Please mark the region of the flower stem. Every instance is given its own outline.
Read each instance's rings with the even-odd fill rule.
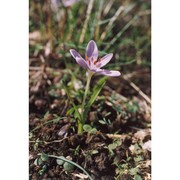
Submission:
[[[85,108],[84,110],[85,102],[87,95],[90,85],[90,83],[92,76],[94,73],[90,71],[89,70],[88,74],[86,86],[84,95],[81,107],[81,117],[82,121],[78,121],[78,134],[82,134],[83,130],[83,126],[85,122],[84,116],[84,112]]]
[[[87,94],[89,89],[91,78],[93,74],[91,71],[90,71],[88,75],[87,82],[84,95],[82,105],[81,109],[82,107],[82,115],[84,111],[84,106]],[[84,121],[84,120],[82,117],[83,121]]]
[[[82,134],[83,132],[83,123],[82,122],[78,120],[78,134]]]

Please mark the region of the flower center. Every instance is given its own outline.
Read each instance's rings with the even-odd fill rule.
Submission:
[[[96,60],[95,61],[93,57],[89,58],[86,54],[86,57],[85,58],[88,63],[89,66],[91,70],[99,68],[101,63],[101,58],[99,58]]]

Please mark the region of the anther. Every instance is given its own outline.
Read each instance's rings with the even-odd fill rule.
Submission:
[[[101,62],[101,58],[97,58],[99,59],[96,61]]]

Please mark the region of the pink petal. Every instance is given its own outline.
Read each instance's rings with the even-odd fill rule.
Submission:
[[[77,63],[81,66],[87,69],[89,69],[89,67],[85,60],[82,58],[77,57],[76,60]]]
[[[111,70],[100,69],[96,69],[95,72],[102,75],[111,76],[115,76],[113,77],[117,76],[120,76],[121,74],[119,71]]]
[[[68,7],[72,5],[78,1],[76,0],[62,0],[63,5],[66,7]]]
[[[73,59],[76,59],[76,57],[82,58],[80,54],[75,50],[74,49],[70,49],[70,51],[71,55],[75,58]]]
[[[88,44],[86,50],[86,56],[89,58],[93,57],[95,61],[96,59],[97,61],[98,55],[98,49],[96,44],[92,39]]]
[[[72,49],[70,49],[70,52],[71,54],[79,65],[85,68],[89,69],[89,67],[87,63],[80,55],[76,50]]]
[[[112,52],[111,54],[107,54],[107,55],[101,58],[99,69],[100,68],[104,66],[112,59],[113,55]]]

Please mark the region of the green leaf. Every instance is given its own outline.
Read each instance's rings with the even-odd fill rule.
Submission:
[[[135,152],[140,149],[139,145],[136,143],[134,146],[134,148]]]
[[[42,152],[41,157],[42,161],[48,161],[49,158],[47,154],[43,153]]]
[[[121,165],[120,165],[122,169],[128,169],[128,164],[123,164]]]
[[[78,108],[79,109],[77,105],[77,110],[74,111],[74,118],[80,120],[79,112]]]
[[[127,158],[127,162],[131,160],[133,158],[129,157]]]
[[[137,162],[144,160],[145,159],[141,156],[136,156],[138,157],[134,157],[134,161]]]
[[[116,146],[120,146],[122,143],[122,141],[121,140],[117,140],[114,142],[118,145]]]
[[[108,146],[108,148],[112,150],[116,149],[116,148],[122,144],[123,143],[119,140],[114,141],[111,145],[110,143]]]
[[[45,119],[49,114],[49,111],[47,111],[44,116]]]
[[[90,132],[92,129],[93,128],[89,125],[85,124],[83,127],[84,131],[86,132]]]
[[[107,78],[106,76],[102,78],[97,82],[97,83],[93,89],[91,97],[88,103],[85,107],[85,110],[83,116],[85,120],[87,116],[87,114],[91,106],[94,102],[102,89],[106,82]]]
[[[101,90],[105,84],[107,79],[107,77],[104,77],[102,78],[98,81],[96,85],[93,89],[93,91],[90,99],[87,105],[88,108],[90,108],[92,104],[93,104]]]
[[[40,166],[43,162],[41,158],[36,158],[34,162],[34,163],[36,166]]]
[[[139,171],[139,169],[137,168],[134,168],[130,169],[130,174],[132,175],[136,175]]]
[[[135,175],[134,178],[136,180],[142,180],[141,176],[137,175]]]
[[[47,168],[47,166],[45,165],[43,165],[42,169],[41,169],[37,172],[41,175],[43,175]]]
[[[56,160],[57,164],[59,165],[63,165],[65,161],[61,159],[57,159]],[[62,158],[60,157],[65,158],[62,156],[59,157]]]
[[[73,115],[71,114],[75,111],[74,107],[73,107],[69,109],[66,114],[69,115]]]
[[[66,84],[65,86],[63,80],[61,82],[62,82],[62,85],[65,91],[67,96],[71,103],[75,111],[75,113],[77,117],[79,120],[80,121],[82,121],[81,116],[78,110],[78,106],[76,106],[71,97],[67,87],[66,88]]]
[[[97,133],[97,129],[96,128],[92,128],[90,131],[91,134],[96,134]]]
[[[72,171],[74,169],[74,165],[70,163],[66,162],[63,164],[64,170],[68,171]]]
[[[117,145],[116,143],[111,143],[113,144],[109,144],[108,147],[111,151],[112,150],[116,149]]]

